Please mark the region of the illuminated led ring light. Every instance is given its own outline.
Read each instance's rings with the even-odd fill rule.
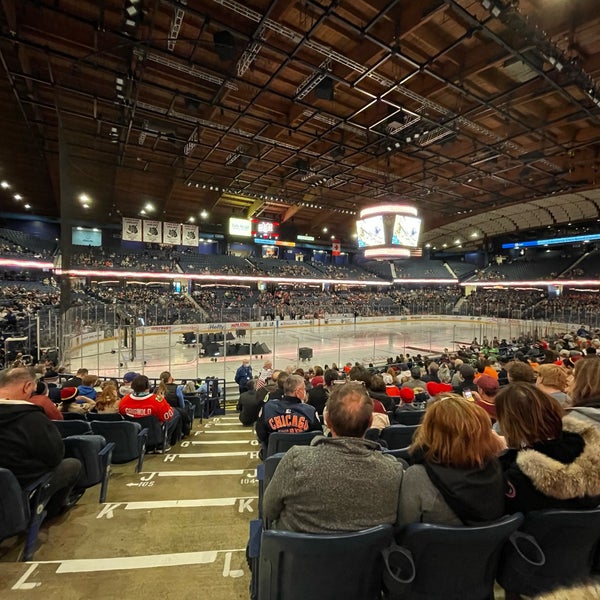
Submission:
[[[402,204],[382,204],[363,209],[360,213],[360,219],[356,221],[358,245],[360,249],[364,249],[364,258],[405,258],[411,256],[411,249],[417,248],[421,229],[421,220],[418,215],[418,211],[414,206]]]

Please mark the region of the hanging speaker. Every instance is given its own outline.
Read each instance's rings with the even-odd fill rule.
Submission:
[[[333,81],[330,77],[326,77],[321,81],[319,82],[315,88],[315,94],[317,98],[321,99],[330,100],[334,100],[334,92]]]
[[[215,32],[213,36],[215,50],[221,61],[228,61],[234,59],[235,43],[233,35],[227,30]]]

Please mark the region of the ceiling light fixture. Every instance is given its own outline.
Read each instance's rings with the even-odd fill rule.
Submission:
[[[21,195],[17,193],[18,194],[14,194],[13,198],[18,201],[22,200],[22,196]]]
[[[6,181],[2,180],[4,181],[0,182],[0,187],[3,189],[8,189],[10,188],[10,184]]]

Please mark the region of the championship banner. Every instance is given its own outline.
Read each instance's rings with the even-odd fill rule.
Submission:
[[[127,241],[142,241],[142,219],[126,218],[124,217],[122,220],[122,240]]]
[[[181,245],[197,247],[198,243],[199,234],[197,225],[183,224],[182,227],[182,241]]]
[[[162,224],[160,221],[150,220],[143,220],[143,241],[146,242],[157,243],[161,243],[162,237]]]
[[[341,244],[339,240],[334,240],[332,244],[332,256],[340,256],[341,254]]]
[[[163,244],[174,245],[181,245],[181,224],[177,223],[173,223],[165,222],[163,225]]]

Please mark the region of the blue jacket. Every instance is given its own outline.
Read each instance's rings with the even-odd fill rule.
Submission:
[[[240,392],[247,390],[247,382],[253,378],[251,365],[242,365],[237,369],[234,380],[240,388]]]
[[[285,396],[282,400],[271,400],[265,403],[256,425],[256,433],[258,438],[261,442],[266,443],[271,432],[298,433],[309,431],[322,431],[322,426],[318,418],[314,407],[302,402],[297,397]]]

